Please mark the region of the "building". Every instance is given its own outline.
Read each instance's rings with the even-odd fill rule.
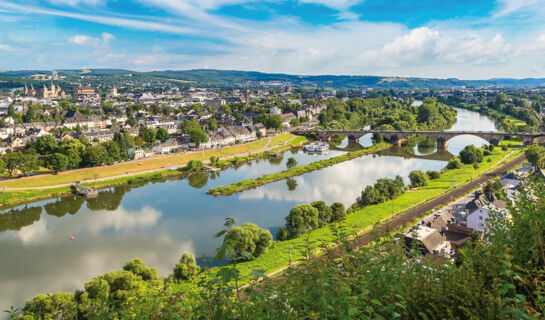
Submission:
[[[36,91],[31,83],[30,89],[27,87],[26,82],[23,91],[23,95],[26,97],[32,97],[44,99],[59,98],[65,98],[66,95],[63,89],[59,86],[56,86],[51,80],[49,87],[44,83],[43,87],[37,90]]]
[[[453,253],[450,242],[446,241],[446,238],[442,235],[436,230],[432,228],[425,226],[419,226],[418,228],[408,231],[405,235],[405,243],[408,248],[413,248],[413,242],[417,241],[416,248],[421,250],[424,255],[428,254],[432,254],[447,257],[451,257]]]
[[[144,151],[141,146],[136,146],[132,148],[129,148],[127,152],[128,152],[129,157],[136,160],[144,158]]]
[[[77,87],[74,92],[76,96],[83,95],[94,95],[95,93],[93,88],[91,87]]]

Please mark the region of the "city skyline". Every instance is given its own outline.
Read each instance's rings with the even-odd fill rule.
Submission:
[[[140,71],[159,70],[177,70],[201,68],[251,70],[263,72],[314,75],[321,74],[369,75],[471,79],[545,77],[545,62],[540,58],[545,52],[545,37],[544,0],[467,1],[445,2],[422,1],[417,4],[406,1],[389,2],[376,0],[361,1],[353,0],[246,1],[242,0],[210,0],[206,1],[142,0],[80,0],[14,1],[0,0],[0,70],[37,69],[121,68]]]

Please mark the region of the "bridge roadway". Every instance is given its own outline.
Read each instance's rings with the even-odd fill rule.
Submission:
[[[479,137],[496,146],[506,137],[513,136],[520,138],[524,145],[529,145],[535,143],[536,137],[541,142],[545,141],[545,132],[535,133],[526,133],[504,132],[494,131],[496,132],[474,131],[408,131],[386,130],[320,130],[305,129],[301,130],[294,130],[292,133],[300,135],[308,135],[314,132],[321,141],[329,141],[332,135],[336,133],[341,133],[348,137],[349,141],[354,142],[358,142],[359,138],[367,134],[381,134],[387,140],[396,146],[400,146],[409,136],[417,134],[427,136],[435,140],[437,143],[437,149],[448,149],[448,140],[459,135],[471,135]]]

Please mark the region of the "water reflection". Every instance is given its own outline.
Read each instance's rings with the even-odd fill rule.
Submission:
[[[62,290],[73,291],[95,276],[119,268],[127,261],[138,256],[151,266],[158,268],[160,275],[166,275],[184,251],[211,254],[220,243],[212,235],[223,226],[224,217],[233,216],[238,223],[253,222],[264,228],[274,229],[283,224],[285,216],[294,205],[322,199],[329,204],[338,200],[349,207],[365,186],[373,183],[379,178],[401,176],[406,180],[410,170],[440,170],[448,159],[477,137],[457,137],[449,141],[449,153],[444,150],[432,151],[430,144],[416,144],[413,149],[392,148],[375,155],[369,155],[299,176],[267,185],[229,197],[206,196],[206,189],[285,170],[288,157],[294,157],[302,165],[336,156],[345,152],[371,144],[371,134],[360,138],[360,143],[349,143],[345,138],[340,145],[342,151],[333,148],[326,154],[307,154],[299,150],[288,151],[283,157],[266,159],[238,165],[218,173],[193,173],[186,176],[164,179],[135,186],[123,186],[100,191],[97,198],[87,200],[73,196],[45,201],[0,211],[0,310],[8,309],[10,305],[21,305],[36,294]],[[457,115],[472,125],[476,114],[462,110]],[[481,117],[483,132],[494,122]],[[69,241],[70,234],[75,234],[75,242]]]

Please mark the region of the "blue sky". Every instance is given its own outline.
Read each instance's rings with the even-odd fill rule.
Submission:
[[[123,68],[137,70],[175,70],[201,68],[249,70],[298,74],[345,74],[480,79],[496,77],[545,77],[545,0],[448,0],[269,0],[265,1],[235,0],[0,0],[0,70],[82,68]]]

